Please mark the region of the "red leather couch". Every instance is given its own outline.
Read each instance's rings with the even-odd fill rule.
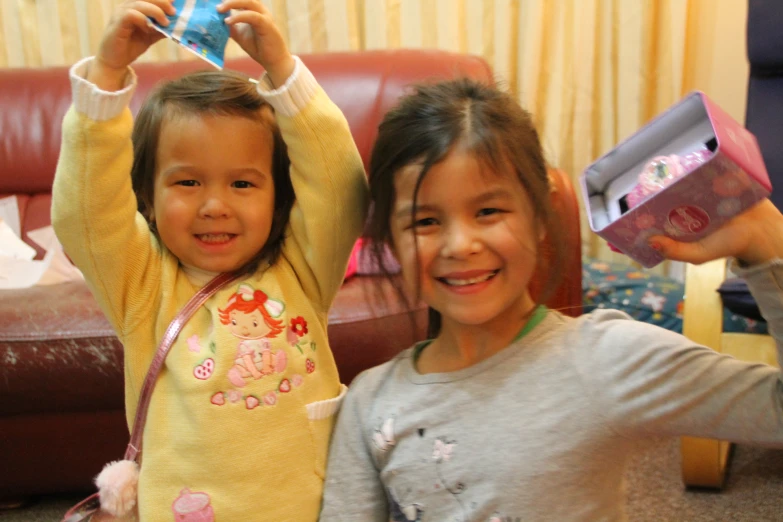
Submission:
[[[105,463],[122,456],[128,435],[123,409],[122,348],[82,281],[20,290],[0,290],[0,501],[40,494],[91,489],[91,479]],[[0,196],[17,195],[24,239],[29,242],[25,232],[50,224],[51,186],[59,149],[61,121],[71,100],[67,68],[42,69],[0,69]],[[399,50],[336,54],[308,55],[302,57],[331,97],[344,110],[366,165],[380,119],[409,83],[433,78],[465,75],[490,81],[493,72],[481,58],[436,51]],[[417,328],[387,285],[384,292],[389,298],[386,303],[375,298],[375,276],[359,276],[348,280],[340,291],[330,315],[329,337],[344,382],[349,382],[360,370],[384,361],[423,335],[425,314],[419,307]],[[571,186],[563,172],[553,171],[554,196],[563,218],[563,233],[572,259],[564,274],[564,281],[548,304],[573,315],[581,314],[581,276],[578,205]],[[139,86],[131,108],[136,112],[144,95],[159,80],[205,66],[199,61],[166,64],[137,64]],[[230,60],[226,66],[257,76],[261,69],[248,59]]]

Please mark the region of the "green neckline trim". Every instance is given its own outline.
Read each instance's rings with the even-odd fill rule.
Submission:
[[[516,342],[520,340],[539,324],[540,324],[545,317],[548,311],[547,305],[539,305],[533,312],[529,320],[513,340],[512,343]],[[421,342],[414,347],[413,352],[413,358],[414,362],[418,359],[421,353],[432,341],[432,338]]]

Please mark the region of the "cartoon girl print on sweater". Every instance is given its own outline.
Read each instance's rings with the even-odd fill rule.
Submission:
[[[279,320],[285,308],[283,303],[270,297],[261,290],[257,290],[247,283],[238,286],[237,292],[230,297],[226,309],[218,310],[221,323],[229,326],[232,334],[240,340],[234,364],[228,372],[228,379],[236,387],[244,387],[249,379],[256,380],[268,375],[282,372],[287,367],[287,356],[285,351],[281,350],[272,353],[270,340],[285,330],[284,321]]]

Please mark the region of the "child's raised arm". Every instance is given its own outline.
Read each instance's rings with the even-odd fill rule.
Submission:
[[[96,56],[84,59],[72,67],[70,74],[73,93],[73,105],[64,118],[62,143],[53,187],[52,224],[65,250],[83,272],[102,308],[118,334],[122,337],[126,320],[137,321],[132,316],[143,317],[157,289],[157,276],[150,263],[157,255],[148,225],[137,213],[137,205],[131,186],[130,173],[133,161],[131,137],[132,119],[128,105],[136,86],[135,75],[129,67],[147,48],[164,36],[150,27],[148,16],[165,25],[169,23],[165,15],[175,13],[171,0],[128,1],[119,6],[106,27]],[[131,293],[135,304],[128,304]]]
[[[592,313],[593,319],[581,334],[588,337],[579,340],[592,348],[577,365],[592,378],[584,380],[592,385],[586,393],[590,395],[607,424],[620,433],[632,434],[683,435],[721,439],[780,447],[783,442],[783,397],[780,369],[761,364],[750,364],[693,343],[680,335],[643,323],[628,320],[616,312]],[[764,199],[697,243],[678,242],[660,235],[650,239],[668,259],[698,263],[733,256],[738,262],[734,270],[747,281],[776,342],[779,360],[783,360],[783,216],[770,200]]]
[[[328,309],[342,282],[350,253],[364,223],[368,201],[368,188],[362,162],[346,120],[339,108],[331,101],[301,61],[292,57],[278,29],[266,8],[257,0],[225,0],[219,8],[220,13],[233,10],[225,22],[231,26],[231,35],[248,54],[267,70],[259,86],[259,92],[274,108],[291,163],[291,180],[296,196],[289,223],[290,235],[283,248],[283,254],[294,269],[306,293],[324,312]]]

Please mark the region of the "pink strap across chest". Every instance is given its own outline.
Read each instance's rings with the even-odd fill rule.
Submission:
[[[125,460],[137,460],[141,450],[142,438],[151,396],[158,376],[166,357],[182,328],[197,309],[219,289],[240,277],[241,273],[225,273],[217,276],[210,281],[194,295],[172,321],[166,330],[146,375],[141,391],[129,443],[125,453]]]

